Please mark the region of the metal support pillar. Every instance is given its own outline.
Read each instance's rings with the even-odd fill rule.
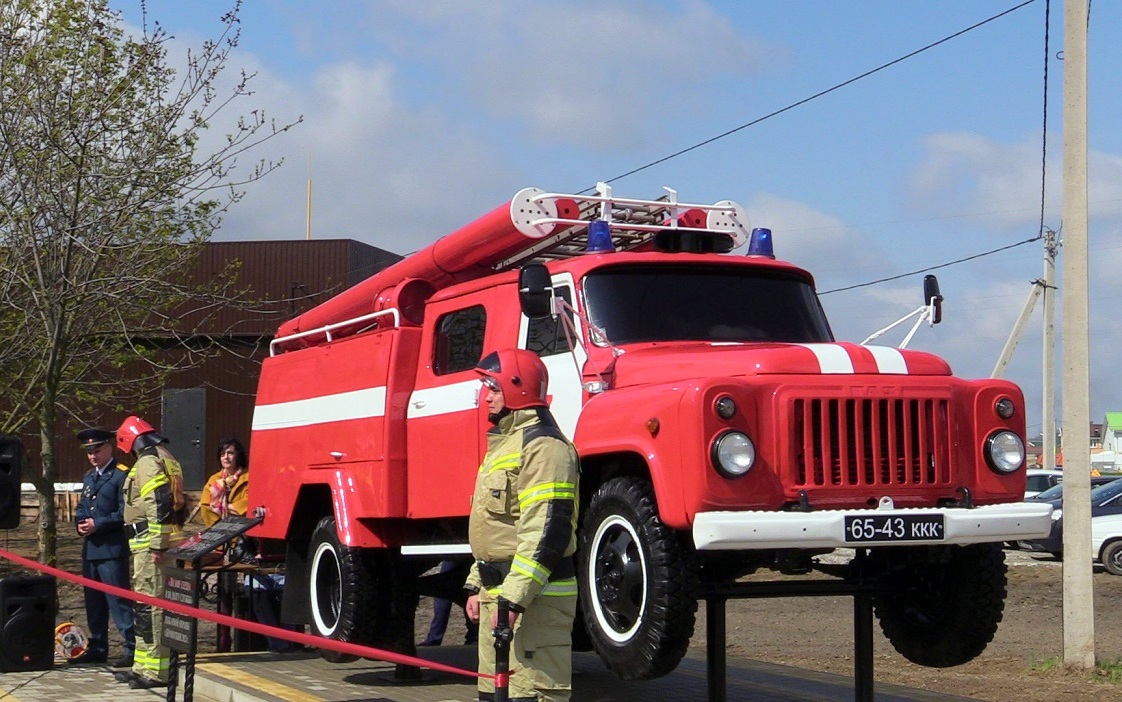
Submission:
[[[802,581],[733,583],[716,586],[702,594],[706,604],[706,626],[708,702],[727,702],[727,644],[726,603],[730,599],[819,596],[852,596],[854,600],[854,698],[856,702],[872,702],[874,698],[874,658],[873,596],[885,586],[872,583],[853,583],[841,581]]]
[[[707,662],[707,676],[708,698],[711,702],[724,702],[727,698],[727,665],[726,598],[712,597],[706,600]]]
[[[855,659],[854,663],[855,695],[856,702],[874,702],[873,613],[872,596],[866,593],[854,594],[854,645]]]

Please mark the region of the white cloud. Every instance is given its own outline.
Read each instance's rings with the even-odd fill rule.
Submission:
[[[811,271],[830,269],[853,271],[869,268],[869,261],[880,258],[876,246],[863,240],[859,234],[836,217],[821,211],[808,204],[764,192],[755,194],[747,205],[754,226],[771,227],[777,257],[794,263]]]
[[[366,64],[350,61],[324,65],[307,84],[291,83],[257,63],[256,57],[241,53],[231,63],[257,69],[256,93],[231,109],[230,119],[239,111],[262,108],[282,122],[303,115],[303,123],[261,146],[246,162],[261,158],[286,161],[282,167],[258,182],[246,186],[247,196],[227,216],[217,238],[254,239],[288,239],[305,237],[309,178],[312,185],[312,236],[316,238],[351,238],[402,254],[425,246],[445,233],[486,213],[501,201],[492,193],[509,179],[508,168],[480,136],[433,109],[408,106],[402,98],[398,68],[382,61]],[[218,125],[208,133],[204,149],[223,138],[224,130]]]
[[[984,215],[983,221],[999,231],[1036,226],[1040,220],[1041,158],[1039,136],[1014,143],[1003,143],[976,134],[962,133],[940,133],[928,136],[924,141],[925,152],[923,161],[917,165],[910,183],[910,206],[916,210],[931,215],[968,212]],[[1088,155],[1088,205],[1091,218],[1115,219],[1122,217],[1122,156],[1092,151]],[[1046,185],[1046,226],[1058,227],[1062,213],[1062,175],[1063,155],[1059,146],[1053,145],[1048,152]]]
[[[948,213],[973,213],[981,216],[981,222],[1002,231],[1038,223],[1041,186],[1040,171],[1040,146],[1027,141],[1014,144],[1002,144],[975,134],[957,133],[932,134],[924,140],[925,158],[916,168],[910,186],[910,204],[912,208],[927,215],[938,216]],[[1056,194],[1057,178],[1051,177],[1047,189]]]
[[[651,140],[666,115],[689,115],[694,104],[712,105],[747,76],[759,73],[767,61],[782,60],[785,51],[737,33],[727,19],[717,14],[707,3],[693,1],[675,7],[635,1],[607,3],[580,0],[544,3],[388,3],[371,29],[404,57],[432,62],[471,101],[494,118],[513,121],[536,141],[600,148],[623,148]]]

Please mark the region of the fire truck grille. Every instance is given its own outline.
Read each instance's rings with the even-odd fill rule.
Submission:
[[[798,482],[805,487],[924,486],[946,485],[950,483],[949,426],[947,401],[938,399],[798,399],[793,402],[792,443],[798,452],[797,458]]]

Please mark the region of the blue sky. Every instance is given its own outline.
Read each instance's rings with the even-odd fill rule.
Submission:
[[[284,167],[251,187],[215,236],[220,240],[305,238],[307,179],[313,179],[313,238],[354,238],[404,255],[490,211],[525,186],[575,193],[775,112],[1014,7],[1019,0],[580,1],[516,2],[308,0],[248,0],[242,12],[242,40],[232,66],[258,72],[240,112],[261,108],[281,122],[303,115],[303,125],[264,146],[258,156],[285,159]],[[668,184],[686,201],[734,200],[747,207],[753,226],[772,227],[778,256],[810,269],[823,292],[929,267],[1035,237],[1040,227],[1045,1],[1038,0],[939,46],[691,152],[613,182],[618,196],[657,197]],[[1122,51],[1111,30],[1122,25],[1119,3],[1093,3],[1089,32],[1090,158],[1091,418],[1122,408],[1122,385],[1115,368],[1122,332],[1113,302],[1119,299],[1122,262],[1122,98],[1117,84]],[[943,325],[922,329],[909,346],[945,356],[960,377],[988,377],[1035,280],[1043,274],[1043,246],[1037,242],[936,271],[946,300]],[[922,274],[822,297],[838,338],[857,341],[920,305]],[[1051,7],[1045,226],[1061,228],[1063,3]],[[172,57],[218,32],[227,0],[147,0],[148,12],[175,36]],[[1039,306],[1006,375],[1025,389],[1030,434],[1040,431],[1041,317]],[[139,0],[110,0],[134,27],[140,23]],[[904,332],[883,339],[895,346]]]

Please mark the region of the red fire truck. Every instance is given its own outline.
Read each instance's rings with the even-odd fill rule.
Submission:
[[[288,574],[282,614],[324,636],[409,650],[419,595],[454,595],[471,560],[465,538],[470,499],[488,425],[475,364],[490,351],[515,346],[537,352],[549,369],[551,409],[581,457],[579,581],[581,611],[574,636],[592,645],[610,668],[625,678],[651,678],[675,669],[694,630],[698,593],[763,568],[786,574],[826,568],[817,557],[835,550],[855,557],[831,575],[883,585],[874,607],[883,631],[901,654],[920,665],[949,666],[969,661],[985,649],[1001,619],[1007,578],[1001,544],[1048,533],[1051,507],[1023,502],[1025,405],[1019,388],[1008,381],[957,379],[945,361],[929,353],[835,341],[807,271],[773,258],[770,230],[750,228],[744,209],[728,200],[709,205],[680,202],[672,189],[654,201],[618,198],[602,183],[594,195],[566,195],[529,188],[481,218],[281,326],[262,368],[253,422],[250,503],[266,515],[255,536],[284,542]],[[461,569],[434,576],[434,565],[451,558]]]

